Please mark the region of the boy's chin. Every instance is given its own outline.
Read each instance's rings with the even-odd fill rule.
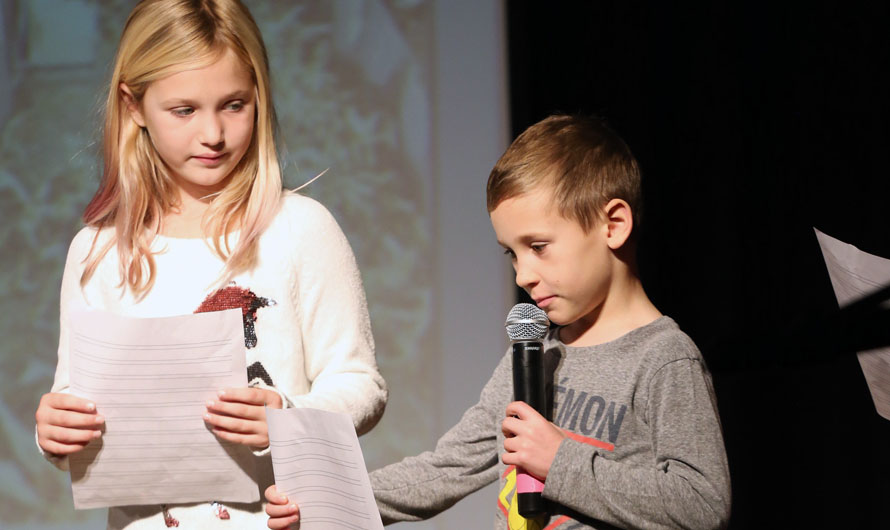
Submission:
[[[560,326],[564,326],[571,323],[570,321],[563,316],[560,315],[558,311],[550,310],[545,310],[545,313],[551,324],[559,325]]]
[[[564,328],[586,327],[587,315],[580,315],[576,313],[568,311],[560,311],[556,309],[549,310],[544,310],[551,323]]]

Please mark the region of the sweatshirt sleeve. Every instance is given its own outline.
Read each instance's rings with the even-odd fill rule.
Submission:
[[[728,523],[730,508],[730,486],[728,465],[713,391],[708,374],[698,359],[679,359],[667,363],[656,372],[648,384],[647,420],[651,429],[651,441],[655,459],[651,466],[642,467],[612,460],[592,446],[569,439],[564,440],[560,446],[545,484],[544,496],[583,514],[617,526],[647,529],[681,528],[694,529],[724,528]]]
[[[384,524],[400,521],[416,521],[430,518],[445,510],[469,494],[497,480],[498,452],[496,434],[499,430],[503,407],[498,400],[508,375],[504,357],[481,393],[480,400],[464,413],[460,421],[439,439],[434,450],[417,455],[374,471],[370,474],[371,484]]]
[[[292,291],[299,313],[299,322],[304,348],[304,363],[311,387],[307,394],[286,397],[294,407],[309,407],[350,414],[359,435],[369,431],[382,416],[388,395],[387,387],[377,367],[374,344],[364,289],[354,255],[345,236],[331,214],[317,202],[302,197],[303,203],[300,218],[294,220],[289,236],[300,242],[295,264],[296,278]]]

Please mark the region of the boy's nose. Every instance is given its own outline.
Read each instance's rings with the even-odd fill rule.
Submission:
[[[528,266],[524,266],[517,262],[515,267],[516,277],[516,283],[519,287],[528,291],[539,281],[538,275],[534,272],[532,268]]]

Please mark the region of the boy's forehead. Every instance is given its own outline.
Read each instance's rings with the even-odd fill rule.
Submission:
[[[539,213],[546,213],[557,212],[557,204],[555,199],[555,195],[551,187],[545,184],[539,184],[529,189],[507,198],[502,203],[509,201],[518,202],[533,208]]]
[[[492,224],[499,239],[513,236],[523,232],[537,230],[541,227],[546,225],[556,217],[562,218],[552,198],[552,193],[548,190],[542,190],[538,189],[523,193],[503,200],[490,214]]]
[[[525,211],[525,217],[530,217],[545,218],[555,216],[571,220],[571,216],[566,216],[561,210],[554,190],[548,184],[544,183],[502,201],[502,203],[510,201],[514,204],[519,204]]]
[[[588,231],[575,216],[561,210],[552,189],[547,186],[537,186],[530,190],[503,200],[490,214],[491,221],[499,242],[503,245],[508,239],[519,238],[526,238],[546,233],[555,230],[559,227],[566,228],[568,223],[578,226],[584,233]]]

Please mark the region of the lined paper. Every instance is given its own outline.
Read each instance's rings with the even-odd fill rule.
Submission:
[[[275,482],[278,490],[300,507],[300,530],[340,529],[349,530],[383,529],[383,525],[374,499],[360,445],[350,415],[306,408],[280,409],[266,409]]]
[[[72,313],[70,320],[70,385],[73,394],[93,400],[105,421],[103,436],[69,457],[75,509],[126,505],[167,504],[207,501],[252,502],[259,500],[258,487],[252,478],[254,461],[248,447],[219,440],[203,422],[207,399],[216,399],[216,392],[222,388],[247,386],[242,318],[240,309],[161,318],[128,318],[98,311]]]
[[[831,237],[819,231],[815,230],[838,303],[843,306],[890,284],[890,260],[864,252],[854,246]],[[890,348],[885,347],[859,352],[857,356],[878,413],[883,418],[890,420]]]

